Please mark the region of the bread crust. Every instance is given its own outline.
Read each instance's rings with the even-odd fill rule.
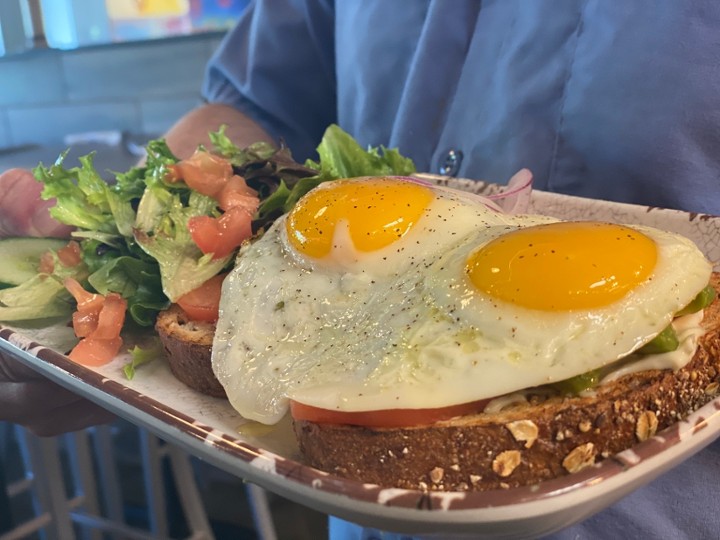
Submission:
[[[215,329],[214,323],[192,321],[178,305],[173,304],[170,308],[159,313],[155,327],[162,343],[167,361],[173,375],[183,383],[197,391],[213,397],[226,398],[226,392],[212,371],[211,358],[212,345]]]
[[[413,489],[447,491],[477,491],[533,484],[575,472],[628,448],[676,422],[717,396],[720,380],[720,300],[716,299],[705,311],[703,322],[706,331],[691,362],[680,370],[651,370],[627,375],[598,389],[592,397],[557,397],[515,405],[496,413],[467,416],[420,427],[396,428],[374,428],[295,421],[293,425],[301,452],[309,465],[340,476],[383,486]],[[720,273],[712,276],[712,285],[720,292]]]

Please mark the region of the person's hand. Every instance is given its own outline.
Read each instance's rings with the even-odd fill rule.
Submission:
[[[108,422],[115,418],[112,414],[54,383],[12,358],[0,352],[0,420],[20,424],[39,436],[52,436]],[[67,237],[72,229],[54,220],[48,211],[54,202],[41,200],[42,184],[35,179],[30,171],[22,169],[11,169],[0,174],[0,237],[15,236],[44,236]]]
[[[28,170],[15,168],[0,173],[0,237],[23,236],[64,237],[68,236],[72,228],[58,222],[49,215],[49,208],[54,204],[53,200],[42,200],[40,196],[42,185]]]
[[[109,422],[115,419],[114,415],[95,404],[52,382],[15,359],[5,356],[0,351],[0,420],[22,425],[38,436],[53,436]]]

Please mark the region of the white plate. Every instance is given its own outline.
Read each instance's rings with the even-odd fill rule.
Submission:
[[[224,400],[207,397],[189,389],[172,376],[165,362],[159,359],[141,367],[133,381],[127,380],[122,369],[130,358],[124,354],[96,371],[76,364],[43,343],[56,343],[55,348],[64,351],[52,329],[12,329],[3,326],[0,330],[0,349],[55,381],[100,404],[224,470],[309,507],[368,526],[409,534],[470,536],[474,538],[495,537],[538,537],[571,525],[608,506],[653,479],[709,444],[720,435],[720,397],[713,400],[689,417],[628,450],[577,473],[534,486],[477,493],[424,493],[419,491],[383,488],[335,477],[302,464],[288,421],[270,429],[245,423]],[[532,201],[533,211],[570,219],[590,219],[629,223],[642,223],[676,231],[693,239],[712,261],[720,261],[720,218],[668,210],[613,203],[535,192]],[[448,184],[475,192],[493,192],[498,187],[473,181],[451,180]]]

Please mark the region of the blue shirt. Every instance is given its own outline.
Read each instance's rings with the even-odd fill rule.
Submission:
[[[523,166],[534,172],[536,188],[582,196],[720,214],[720,3],[710,0],[680,1],[524,0],[266,0],[252,3],[235,29],[228,34],[208,66],[203,95],[210,101],[233,105],[257,120],[274,136],[285,140],[298,160],[312,156],[328,124],[337,123],[363,144],[395,147],[413,159],[420,170],[502,183]],[[714,538],[720,529],[719,512],[720,444],[716,444],[602,513],[557,535],[561,538]],[[337,538],[361,538],[372,533],[334,521],[332,531]]]
[[[524,1],[520,0],[395,0],[333,1],[270,0],[252,4],[236,29],[230,33],[210,63],[204,92],[208,100],[231,104],[250,114],[275,136],[284,138],[299,161],[312,154],[328,124],[336,122],[364,144],[392,146],[413,158],[420,170],[438,173],[451,149],[463,154],[455,175],[503,183],[522,166],[534,171],[536,188],[585,196],[720,214],[720,4],[711,0],[688,2],[646,0],[620,3],[597,0]]]

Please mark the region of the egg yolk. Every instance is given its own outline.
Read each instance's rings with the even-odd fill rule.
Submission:
[[[560,222],[529,227],[511,232],[495,239],[469,256],[466,267],[470,280],[478,290],[498,299],[528,308],[547,311],[563,311],[594,308],[608,305],[620,299],[649,277],[657,262],[657,247],[654,241],[640,232],[624,226],[598,222]]]
[[[376,251],[391,244],[404,236],[420,218],[434,196],[432,191],[424,186],[403,180],[386,178],[361,180],[336,181],[324,188],[311,191],[296,204],[286,220],[286,229],[290,243],[296,250],[310,257],[321,258],[331,253],[336,228],[340,222],[346,222],[350,237],[356,250],[366,252]]]

